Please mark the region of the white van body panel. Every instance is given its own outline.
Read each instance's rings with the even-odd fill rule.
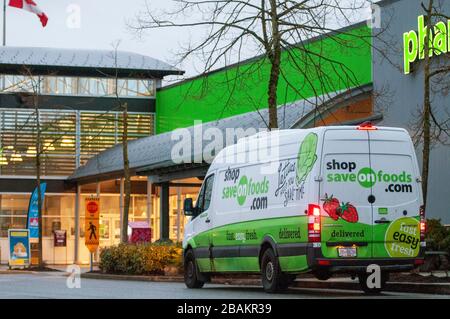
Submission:
[[[215,178],[209,208],[201,212],[186,225],[183,243],[183,249],[194,249],[201,272],[239,271],[248,272],[258,272],[260,254],[268,240],[278,254],[282,270],[288,272],[298,272],[318,267],[317,259],[330,259],[338,265],[350,267],[360,259],[369,264],[372,259],[388,261],[392,258],[418,257],[417,240],[419,208],[423,205],[419,169],[412,141],[406,129],[379,127],[373,130],[365,130],[352,126],[337,126],[298,130],[287,130],[262,133],[239,140],[237,144],[225,148],[216,157],[210,167],[205,179]],[[312,244],[308,242],[308,208],[310,204],[320,206],[321,222],[321,242]],[[338,248],[347,245],[357,248],[357,255],[353,261],[338,256]],[[337,215],[330,214],[326,205],[333,196]],[[411,238],[398,232],[405,230],[412,233]],[[392,236],[401,239],[400,243],[393,241]]]

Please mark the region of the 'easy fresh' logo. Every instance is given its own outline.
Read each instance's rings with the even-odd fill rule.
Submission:
[[[411,193],[413,191],[411,183],[412,183],[412,176],[404,171],[399,174],[385,172],[382,170],[376,171],[369,167],[364,167],[357,171],[357,166],[356,162],[339,162],[334,159],[326,164],[327,170],[332,170],[336,172],[327,173],[327,182],[332,183],[357,183],[364,188],[372,188],[378,183],[387,183],[385,190],[387,192],[394,192],[396,193],[407,192]]]
[[[385,247],[389,255],[396,258],[407,257],[414,258],[419,254],[420,246],[420,238],[419,223],[416,219],[408,217],[404,217],[406,218],[401,218],[391,223],[385,234]]]
[[[248,197],[254,197],[260,195],[267,194],[269,191],[269,182],[266,176],[262,181],[255,181],[251,178],[247,178],[245,175],[240,178],[239,183],[231,186],[227,186],[223,188],[222,195],[222,199],[228,199],[235,198],[240,206],[242,206],[245,204]],[[260,204],[256,205],[254,202],[255,209],[265,208],[261,206],[267,206],[267,199],[265,196],[265,203]]]

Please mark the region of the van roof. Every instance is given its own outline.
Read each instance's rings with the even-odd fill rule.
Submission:
[[[314,128],[306,129],[291,129],[272,131],[263,131],[253,135],[246,137],[240,138],[237,143],[226,147],[221,150],[217,155],[210,167],[210,170],[214,170],[220,168],[227,167],[231,164],[227,163],[219,163],[215,160],[224,154],[224,152],[230,152],[230,148],[235,148],[243,143],[250,143],[256,139],[268,139],[272,134],[277,133],[279,138],[282,138],[288,142],[289,144],[289,140],[295,141],[299,139],[300,137],[310,133],[315,133],[321,136],[327,131],[338,130],[353,130],[357,131],[359,126],[322,126]],[[376,126],[378,132],[382,131],[389,132],[403,132],[407,134],[409,133],[403,128],[388,127]]]
[[[333,130],[357,130],[359,126],[321,126],[313,128],[305,129],[290,129],[274,131],[270,132],[271,131],[263,131],[254,135],[248,136],[249,137],[244,137],[238,140],[238,143],[244,143],[255,139],[256,138],[268,138],[272,132],[277,132],[279,135],[279,137],[287,138],[288,137],[295,137],[313,132],[319,135],[326,131]],[[378,131],[388,131],[407,132],[405,129],[392,127],[375,126]],[[233,145],[226,147],[232,147]]]

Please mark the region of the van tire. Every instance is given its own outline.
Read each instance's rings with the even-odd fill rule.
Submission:
[[[279,287],[281,291],[282,290],[286,290],[291,286],[292,286],[296,278],[296,275],[285,274],[281,274],[281,278]]]
[[[332,276],[332,273],[328,272],[330,271],[323,270],[319,270],[315,272],[312,274],[316,277],[315,278],[321,281],[325,281],[329,280]]]
[[[285,276],[281,272],[281,271],[278,259],[275,255],[274,251],[270,248],[267,248],[263,254],[261,261],[261,270],[263,287],[266,292],[271,293],[275,293],[288,288],[289,284],[286,280]]]
[[[184,260],[184,278],[185,284],[188,288],[193,289],[198,289],[203,287],[205,283],[206,282],[199,280],[200,274],[195,258],[193,251],[190,249],[186,252]]]
[[[379,288],[370,288],[367,286],[367,282],[368,276],[371,274],[363,273],[358,274],[359,283],[361,288],[366,294],[373,295],[380,294],[385,288],[387,280],[388,282],[389,274],[382,271],[381,276],[381,287]]]

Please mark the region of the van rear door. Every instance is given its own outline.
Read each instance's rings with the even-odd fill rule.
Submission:
[[[372,204],[368,201],[373,192],[370,186],[372,176],[366,173],[370,173],[369,140],[367,131],[361,131],[354,128],[348,128],[338,129],[334,128],[325,130],[321,166],[320,200],[323,211],[321,239],[322,243],[322,252],[325,258],[343,258],[347,257],[372,258],[373,224]],[[356,256],[351,255],[356,251]],[[345,255],[350,252],[350,255]]]
[[[373,227],[373,257],[380,258],[386,257],[401,258],[414,258],[419,254],[420,244],[419,214],[422,203],[421,188],[418,180],[419,172],[412,142],[407,132],[403,130],[381,128],[377,130],[368,131],[370,142],[370,157],[372,172],[375,176],[372,186],[374,226]]]

